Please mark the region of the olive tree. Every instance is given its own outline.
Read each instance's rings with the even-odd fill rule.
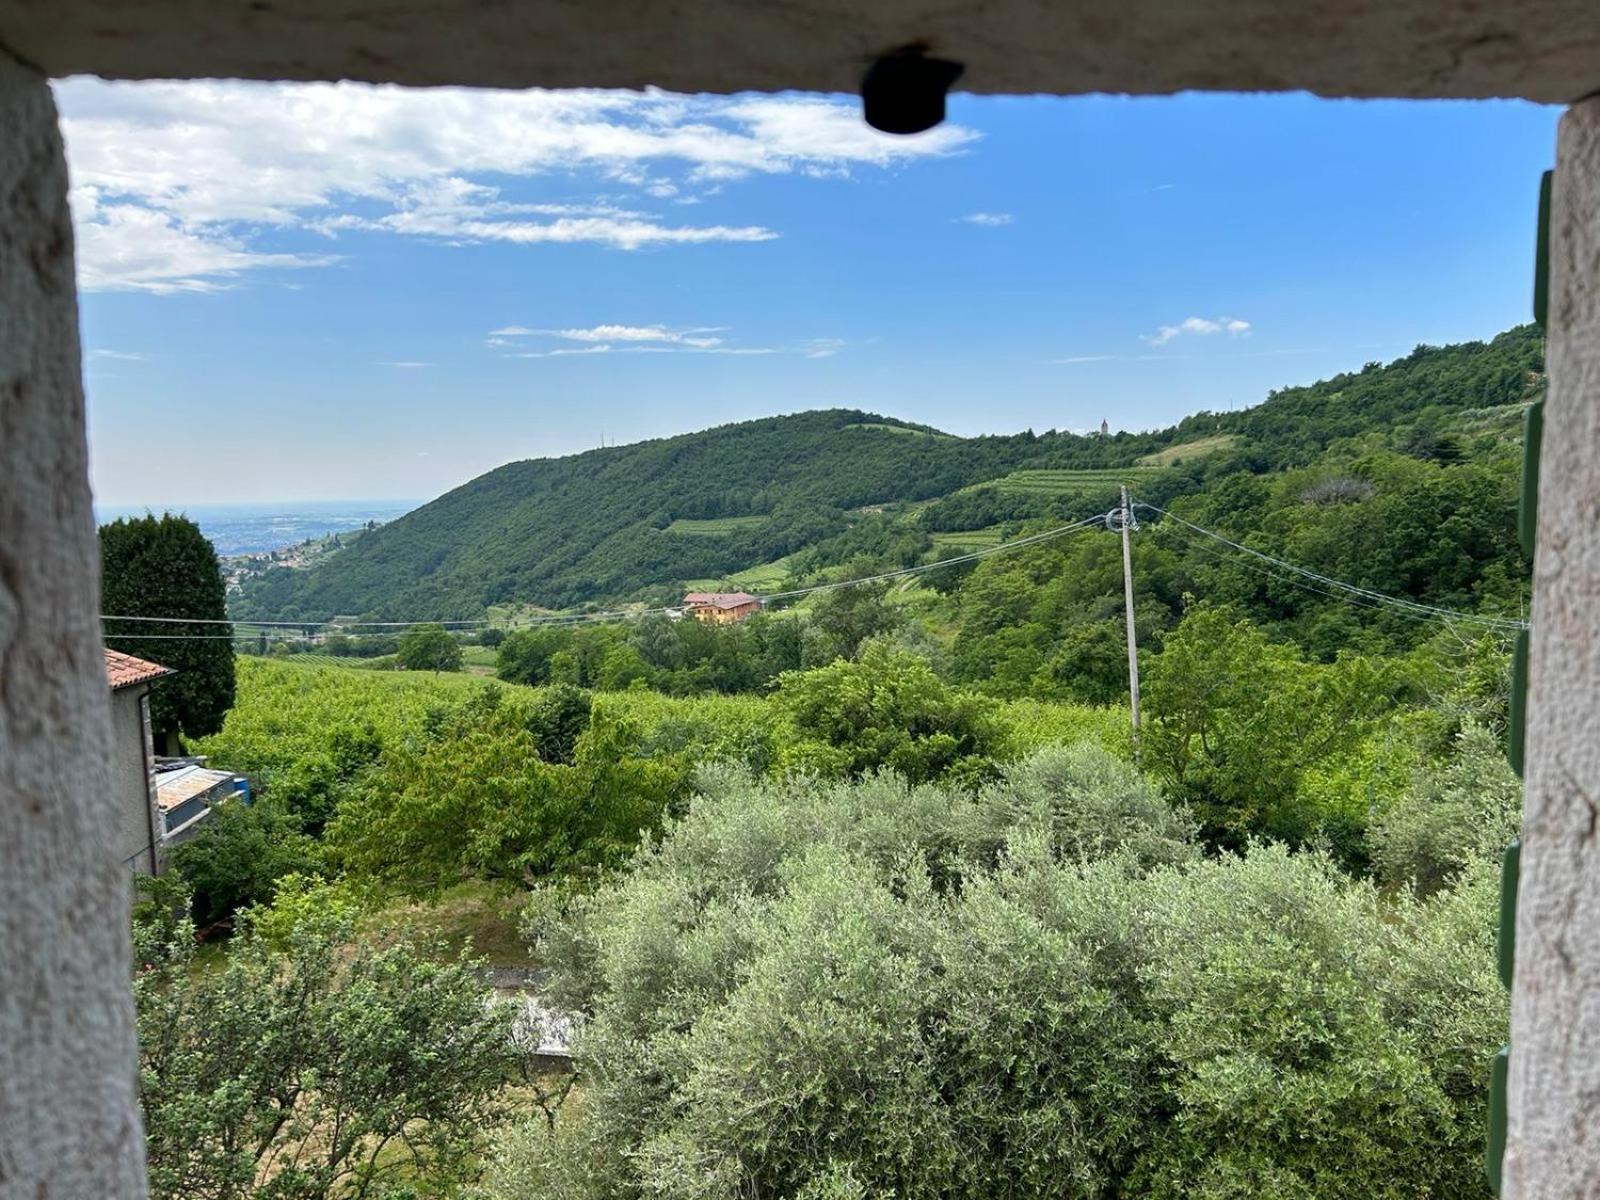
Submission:
[[[488,1129],[504,1115],[503,1086],[517,1065],[508,1006],[487,1004],[476,964],[464,959],[438,961],[438,948],[403,940],[384,948],[354,943],[348,916],[332,913],[300,921],[280,940],[247,932],[236,940],[223,967],[197,970],[189,922],[150,922],[136,928],[136,952],[142,964],[134,979],[140,1050],[140,1089],[152,1197],[180,1200],[343,1200],[402,1195],[401,1184],[443,1190],[467,1177]]]

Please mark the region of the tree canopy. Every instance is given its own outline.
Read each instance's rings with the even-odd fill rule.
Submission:
[[[213,546],[191,519],[170,514],[121,519],[99,527],[102,612],[113,617],[193,618],[194,625],[108,620],[103,627],[107,646],[173,668],[178,674],[163,680],[151,697],[151,720],[156,733],[176,732],[192,739],[218,731],[235,697],[235,669],[224,583]]]

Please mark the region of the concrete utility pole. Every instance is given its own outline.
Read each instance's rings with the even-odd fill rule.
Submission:
[[[1130,541],[1132,517],[1127,486],[1121,486],[1120,518],[1124,579],[1126,632],[1128,652],[1132,734],[1134,754],[1137,759],[1140,737],[1140,695],[1136,640]]]

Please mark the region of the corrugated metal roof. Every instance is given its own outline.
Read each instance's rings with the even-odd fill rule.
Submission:
[[[156,775],[158,807],[164,811],[171,810],[192,798],[210,791],[237,778],[234,773],[195,766],[189,766],[170,771],[161,772]]]
[[[108,682],[112,691],[162,678],[176,673],[173,669],[107,648],[104,652],[105,666]]]

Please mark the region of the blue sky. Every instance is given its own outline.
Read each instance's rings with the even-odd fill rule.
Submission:
[[[849,98],[636,96],[613,93],[407,92],[350,85],[120,84],[75,79],[58,86],[73,174],[95,489],[104,504],[433,496],[503,462],[815,407],[860,406],[962,433],[1166,425],[1191,411],[1254,404],[1270,389],[1401,355],[1414,345],[1486,337],[1528,318],[1537,174],[1551,163],[1557,110],[1518,103],[1328,102],[1307,97],[953,98],[947,125],[918,139],[891,139],[865,131]]]

